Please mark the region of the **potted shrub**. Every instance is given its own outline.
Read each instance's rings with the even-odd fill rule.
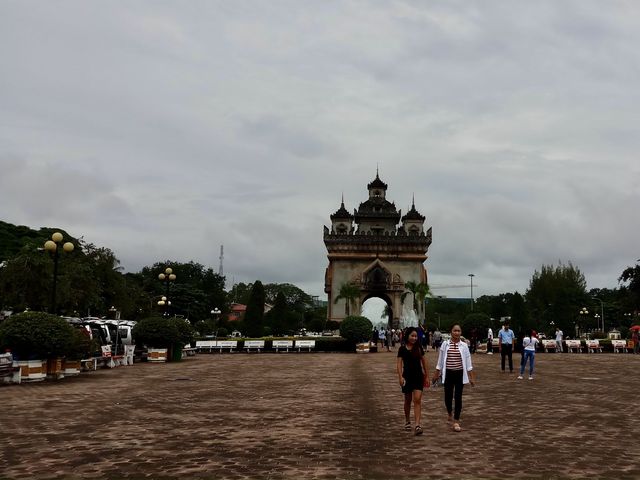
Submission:
[[[373,327],[371,322],[366,317],[360,316],[348,316],[340,323],[340,334],[351,346],[350,351],[355,350],[360,353],[369,351],[369,343],[368,343]]]
[[[70,350],[67,355],[63,360],[62,367],[64,376],[70,376],[79,375],[81,367],[81,360],[91,357],[93,351],[95,351],[97,347],[97,342],[91,339],[87,330],[83,327],[81,328],[74,328],[74,333]]]
[[[21,373],[23,381],[39,381],[44,379],[48,373],[55,378],[62,378],[62,358],[69,354],[72,350],[75,333],[73,328],[63,319],[55,315],[39,312],[25,312],[12,316],[0,325],[0,349],[11,349],[15,362],[21,369]]]
[[[133,330],[133,337],[136,343],[147,346],[148,361],[155,362],[164,362],[171,358],[171,351],[179,353],[181,358],[183,346],[192,341],[193,337],[193,330],[189,322],[178,318],[156,317],[152,317],[141,320],[137,323]],[[179,360],[177,353],[173,360]]]

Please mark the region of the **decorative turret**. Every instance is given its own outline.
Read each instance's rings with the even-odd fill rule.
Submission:
[[[332,233],[339,234],[343,235],[352,233],[353,229],[353,216],[346,209],[344,203],[344,195],[343,195],[340,208],[336,212],[330,216],[332,223]]]
[[[402,217],[402,225],[400,228],[410,235],[419,235],[423,233],[423,228],[424,222],[426,217],[422,215],[416,210],[415,205],[415,196],[412,199],[412,206],[408,213]]]
[[[400,222],[401,212],[396,209],[395,204],[386,200],[386,195],[387,185],[379,177],[378,171],[376,177],[372,182],[368,184],[369,196],[368,200],[360,204],[359,208],[354,213],[354,220],[358,227],[358,233],[381,235],[396,234],[396,225]]]
[[[379,177],[378,168],[376,171],[376,177],[373,181],[369,183],[367,187],[369,192],[369,199],[379,198],[386,199],[386,192],[388,185],[382,181]]]

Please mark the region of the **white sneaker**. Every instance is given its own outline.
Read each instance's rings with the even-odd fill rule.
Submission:
[[[519,379],[523,379],[523,377],[524,376],[520,375],[516,378]],[[530,378],[531,380],[531,377]]]
[[[533,376],[529,376],[528,379],[529,380],[533,380]]]
[[[492,356],[493,352],[487,352],[487,354],[491,354]]]

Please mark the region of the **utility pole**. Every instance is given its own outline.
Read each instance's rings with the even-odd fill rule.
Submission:
[[[219,268],[218,275],[222,277],[223,275],[224,277],[223,268],[223,260],[224,256],[223,249],[223,245],[221,245],[220,248],[219,264]]]
[[[471,309],[473,312],[474,306],[473,287],[473,278],[475,275],[471,273],[467,275],[470,277],[470,287],[471,293],[470,291],[471,297]]]

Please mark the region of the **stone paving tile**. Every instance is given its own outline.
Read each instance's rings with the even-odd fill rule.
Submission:
[[[416,478],[640,478],[640,417],[638,403],[640,356],[617,354],[538,354],[536,380],[516,380],[516,374],[499,373],[499,355],[474,355],[478,386],[464,388],[463,433],[452,432],[446,421],[442,387],[424,393],[422,438],[403,430],[402,398],[395,374],[395,353],[370,354],[203,354],[176,364],[143,364],[89,373],[60,381],[0,387],[0,479],[169,479],[178,478],[273,479],[304,478],[319,479],[386,479],[401,475]],[[428,352],[429,363],[434,365],[435,352]]]

